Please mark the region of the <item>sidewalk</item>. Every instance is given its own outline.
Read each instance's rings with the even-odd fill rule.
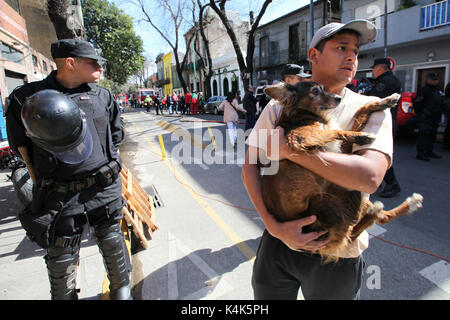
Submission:
[[[17,217],[23,206],[17,198],[12,184],[7,175],[11,174],[11,170],[0,170],[0,300],[50,300],[50,289],[44,256],[47,252],[27,239],[24,231]],[[87,230],[84,231],[80,255],[80,265],[78,271],[77,288],[80,288],[79,299],[90,299],[94,300],[101,299],[102,289],[102,284],[106,277],[105,271],[100,253],[94,239],[87,234]]]

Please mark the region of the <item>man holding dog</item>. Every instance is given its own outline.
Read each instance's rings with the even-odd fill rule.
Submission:
[[[287,146],[283,129],[279,127],[267,136],[267,145],[258,142],[258,130],[265,129],[271,132],[281,112],[281,105],[272,100],[263,111],[247,141],[249,146],[242,172],[242,178],[251,200],[261,217],[266,227],[262,237],[254,265],[252,283],[255,299],[296,299],[300,285],[305,299],[358,299],[360,290],[364,263],[361,254],[368,246],[368,233],[364,232],[344,250],[340,252],[338,263],[322,264],[320,256],[307,252],[326,246],[327,240],[317,241],[327,231],[303,233],[301,228],[314,222],[317,217],[313,216],[282,223],[278,222],[266,208],[262,196],[259,166],[252,161],[262,148],[262,154],[272,161],[287,159],[304,167],[340,186],[370,194],[376,191],[392,161],[392,124],[389,110],[373,114],[364,131],[376,135],[375,141],[371,145],[353,146],[353,154],[345,154],[329,152],[294,152]],[[344,87],[353,79],[357,69],[359,47],[372,41],[376,35],[375,26],[366,20],[354,20],[345,24],[331,23],[318,30],[311,41],[308,56],[312,66],[312,76],[309,80],[322,84],[327,91],[340,95],[343,99],[337,108],[330,110],[329,114],[343,130],[351,129],[353,114],[363,105],[378,98],[359,95]],[[271,144],[271,135],[275,135],[278,146]]]

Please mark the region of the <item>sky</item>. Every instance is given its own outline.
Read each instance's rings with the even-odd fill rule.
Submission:
[[[108,0],[111,2],[115,3],[117,7],[121,9],[134,18],[134,25],[135,31],[142,39],[144,43],[144,54],[154,60],[159,53],[163,52],[167,52],[171,50],[170,46],[166,42],[151,26],[148,22],[141,22],[142,13],[136,5],[133,5],[131,0]],[[268,7],[260,23],[260,25],[264,24],[306,5],[309,5],[310,0],[273,0],[271,4]],[[256,12],[261,5],[263,1],[259,0],[231,0],[226,8],[228,8],[242,12],[243,19],[249,19],[248,11],[254,10],[256,16]],[[184,51],[184,38],[182,38],[183,44],[181,51]],[[146,3],[150,3],[155,1],[147,0]],[[164,16],[163,18],[159,23],[164,23]]]

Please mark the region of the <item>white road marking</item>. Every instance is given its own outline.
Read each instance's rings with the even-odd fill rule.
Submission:
[[[373,226],[366,230],[370,233],[369,235],[369,239],[374,237],[373,236],[373,235],[378,236],[386,232],[387,230],[383,228],[376,224],[373,225]]]
[[[450,295],[450,264],[442,260],[438,261],[440,262],[435,263],[430,266],[425,268],[419,272],[421,275],[438,286],[439,288],[443,290]]]
[[[168,299],[177,299],[179,294],[178,289],[178,282],[177,273],[176,258],[177,242],[173,234],[169,233],[168,235],[169,245],[169,252],[168,275]]]
[[[207,300],[217,299],[232,290],[231,285],[215,272],[207,263],[180,241],[175,238],[173,234],[169,233],[169,260],[170,258],[169,267],[169,299],[173,299],[178,298],[178,285],[176,275],[173,279],[170,271],[170,266],[173,265],[176,273],[176,263],[172,262],[177,258],[172,255],[175,255],[174,250],[178,249],[194,263],[200,270],[203,273],[207,276],[209,280],[205,282],[205,287],[181,299],[188,300],[209,299]]]

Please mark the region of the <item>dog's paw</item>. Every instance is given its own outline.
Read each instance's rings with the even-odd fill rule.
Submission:
[[[372,143],[375,139],[375,136],[371,134],[363,134],[365,135],[360,135],[355,137],[355,139],[354,143],[360,145],[364,145]]]
[[[305,140],[302,136],[294,134],[288,134],[287,139],[287,144],[292,150],[297,151],[301,151],[306,149],[304,145]]]
[[[393,94],[381,100],[382,105],[386,108],[391,108],[396,106],[401,96],[400,94],[396,93]]]
[[[369,215],[376,215],[382,211],[384,207],[384,204],[381,202],[379,201],[375,201],[372,206],[368,208],[367,213]]]
[[[408,202],[409,206],[409,213],[413,212],[417,210],[422,207],[423,200],[423,196],[417,193],[412,193],[414,194],[410,197],[408,197],[406,201]]]

